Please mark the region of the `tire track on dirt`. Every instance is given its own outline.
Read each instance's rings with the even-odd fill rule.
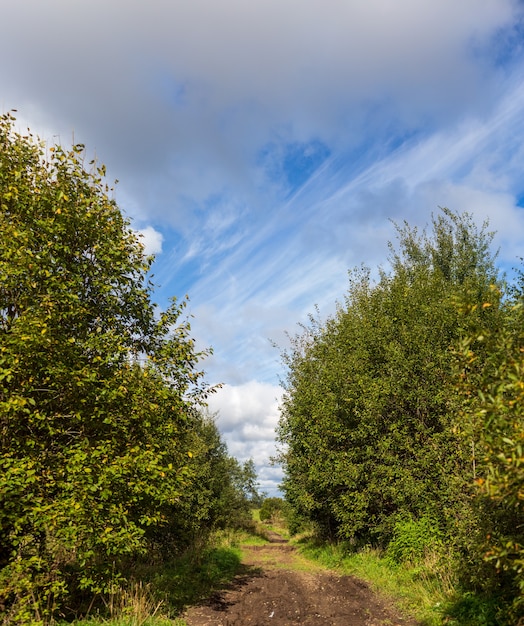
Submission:
[[[278,534],[270,533],[270,544],[262,546],[247,546],[243,548],[245,558],[240,572],[226,588],[214,594],[199,606],[189,608],[183,616],[189,626],[289,626],[295,624],[311,626],[417,626],[417,622],[399,614],[393,604],[378,596],[363,582],[351,576],[344,576],[324,569],[308,562],[308,571],[303,571],[305,559]]]

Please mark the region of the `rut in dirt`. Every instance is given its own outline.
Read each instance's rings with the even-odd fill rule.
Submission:
[[[296,569],[299,557],[296,549],[276,533],[269,533],[269,545],[243,547],[245,556],[241,570],[230,585],[213,595],[200,605],[189,609],[184,616],[188,626],[286,626],[296,624],[315,626],[417,626],[417,622],[399,614],[393,604],[378,596],[362,581],[350,576],[343,576],[313,566],[313,571],[301,571]]]

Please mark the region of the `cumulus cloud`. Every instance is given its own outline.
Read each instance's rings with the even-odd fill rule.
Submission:
[[[144,251],[146,255],[156,255],[162,252],[163,235],[151,226],[148,226],[144,228],[136,231],[140,241],[144,247]]]
[[[259,435],[254,433],[257,429],[274,432],[278,419],[278,407],[283,391],[277,386],[253,380],[237,386],[227,384],[210,398],[210,410],[219,411],[218,422],[223,432],[228,433],[235,432],[246,441],[253,440],[259,440]]]
[[[262,490],[275,492],[282,473],[278,467],[268,467],[269,459],[275,455],[275,431],[279,417],[279,405],[283,393],[281,387],[253,380],[240,385],[226,385],[209,399],[209,410],[217,413],[217,424],[225,439],[230,453],[241,461],[252,458],[257,469]]]

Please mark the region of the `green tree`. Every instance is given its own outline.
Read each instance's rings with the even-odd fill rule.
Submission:
[[[465,323],[456,305],[456,297],[467,292],[479,303],[495,300],[489,286],[498,282],[491,246],[492,234],[475,226],[471,217],[444,210],[433,221],[431,234],[421,233],[405,224],[398,228],[399,246],[391,246],[390,272],[382,271],[375,283],[366,269],[350,273],[350,287],[344,306],[339,306],[336,316],[322,324],[312,318],[310,326],[292,340],[292,349],[283,355],[288,369],[279,433],[285,476],[283,486],[286,497],[299,515],[313,521],[324,536],[387,546],[399,519],[432,518],[449,537],[464,535],[472,522],[469,506],[472,471],[469,446],[453,429],[458,402],[450,347],[459,340]],[[496,325],[498,310],[495,305],[489,309],[478,308],[476,315]]]
[[[189,484],[179,499],[178,504],[179,513],[171,526],[164,530],[180,538],[185,537],[187,544],[202,544],[212,531],[219,529],[249,527],[253,524],[250,510],[252,489],[256,489],[256,472],[252,461],[246,461],[243,465],[229,455],[227,447],[220,434],[215,422],[215,416],[202,412],[189,426],[186,433],[187,447],[193,451],[192,473]],[[161,550],[170,545],[162,536],[159,542]]]
[[[253,459],[251,458],[238,465],[239,469],[236,480],[237,487],[244,497],[249,503],[257,503],[260,499],[260,495],[258,489],[259,487],[255,465]]]
[[[271,520],[274,516],[279,515],[283,516],[286,508],[286,502],[282,498],[276,497],[269,497],[265,498],[260,509],[260,520],[263,521]]]
[[[105,170],[92,162],[88,171],[84,166],[84,146],[46,148],[29,134],[23,135],[14,131],[14,118],[9,114],[0,117],[0,418],[0,612],[13,623],[41,623],[54,615],[66,596],[81,590],[95,594],[112,588],[123,575],[126,560],[144,552],[158,529],[169,525],[193,473],[192,452],[185,444],[183,435],[206,393],[188,321],[182,318],[184,304],[175,302],[160,316],[151,300],[152,286],[147,277],[151,261],[120,212],[104,180]]]

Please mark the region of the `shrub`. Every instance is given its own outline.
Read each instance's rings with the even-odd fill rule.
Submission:
[[[398,520],[394,527],[392,539],[387,548],[387,558],[395,563],[417,562],[422,560],[430,553],[444,550],[444,546],[441,534],[435,521],[426,515],[418,519],[412,517],[408,517]]]

